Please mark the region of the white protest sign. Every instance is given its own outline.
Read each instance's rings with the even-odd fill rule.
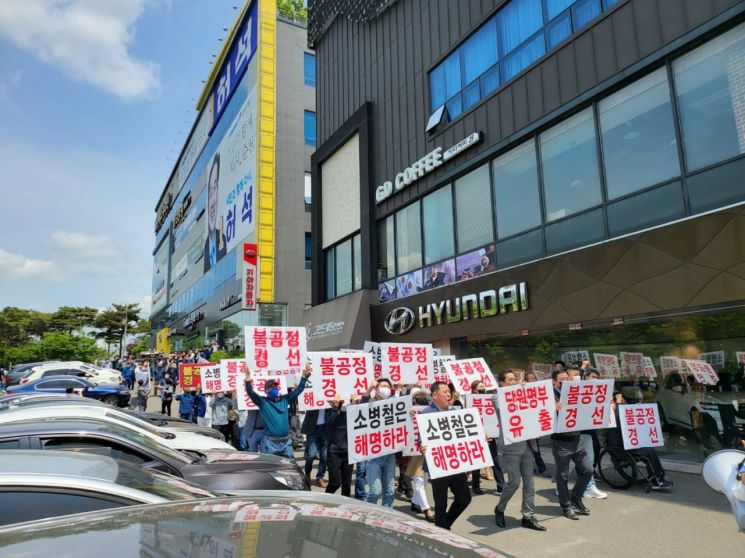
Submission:
[[[405,450],[408,444],[409,433],[412,428],[412,420],[409,412],[412,402],[411,396],[389,398],[364,404],[348,405],[346,415],[347,423],[348,463],[353,463],[370,460],[380,456],[392,454]]]
[[[405,456],[418,456],[422,455],[420,450],[419,441],[420,439],[418,425],[418,413],[422,410],[426,408],[426,406],[418,406],[414,405],[412,408],[417,414],[412,414],[412,427],[409,432],[406,449],[401,453]]]
[[[434,357],[433,361],[434,377],[434,382],[441,382],[448,383],[450,382],[447,369],[445,363],[454,361],[456,360],[455,356],[451,355],[444,355],[442,356]]]
[[[227,384],[229,390],[232,390],[236,399],[238,410],[247,410],[249,404],[253,405],[248,398],[245,386],[245,373],[247,370],[247,365],[245,359],[223,359],[220,364],[221,374]]]
[[[221,376],[220,364],[216,364],[200,368],[201,374],[201,387],[203,393],[215,393],[227,390],[227,381]]]
[[[430,344],[381,343],[381,353],[382,375],[390,379],[393,384],[416,384],[420,382],[432,382],[434,378],[433,363],[433,350]]]
[[[621,369],[619,365],[618,358],[614,355],[595,353],[593,355],[595,363],[595,366],[598,370],[601,376],[605,378],[621,378]]]
[[[251,375],[251,384],[254,391],[260,396],[266,396],[265,383],[271,379],[275,380],[279,383],[278,387],[281,395],[287,394],[288,392],[287,380],[285,376],[263,377],[265,376],[257,377]],[[241,394],[241,399],[238,399],[238,410],[257,410],[258,408],[249,397],[244,387]]]
[[[298,399],[298,409],[303,412],[315,410],[329,409],[331,406],[327,399],[316,399],[313,384],[313,375],[306,380],[306,386],[304,390],[300,395]]]
[[[435,413],[418,414],[418,419],[422,444],[426,445],[425,458],[428,466],[429,476],[433,479],[493,466],[493,462],[488,447],[482,423],[477,409],[464,409]]]
[[[611,406],[614,380],[589,380],[577,382],[563,382],[560,401],[561,405],[558,414],[556,430],[557,433],[606,428],[611,414]]]
[[[684,364],[680,358],[672,356],[661,356],[660,359],[660,365],[663,376],[665,376],[670,372],[674,371],[683,372]]]
[[[472,394],[464,394],[464,402],[465,408],[473,408],[479,411],[479,413],[485,433],[488,438],[498,438],[500,434],[499,419],[491,399],[495,398],[495,394]]]
[[[620,352],[621,364],[621,369],[623,374],[628,375],[638,376],[643,374],[643,361],[644,355],[642,353]]]
[[[245,344],[246,360],[252,373],[259,371],[268,371],[272,374],[283,375],[301,375],[307,360],[307,353],[306,330],[302,327],[267,327],[245,326]]]
[[[651,357],[646,357],[646,355],[643,359],[643,371],[645,376],[651,379],[656,378],[657,374]]]
[[[522,385],[516,385],[499,388],[497,394],[501,419],[501,434],[506,445],[554,433],[555,411],[555,404],[552,381],[544,380]]]
[[[704,353],[699,354],[698,360],[704,361],[710,364],[715,371],[720,371],[724,367],[725,359],[725,351],[721,350],[717,351]]]
[[[364,341],[363,351],[372,355],[374,364],[374,376],[376,380],[382,377],[382,357],[381,352],[380,343],[368,341]]]
[[[697,382],[709,385],[716,385],[719,381],[717,374],[709,363],[699,360],[684,360],[683,361],[690,372],[696,378]]]
[[[553,369],[551,364],[545,363],[541,363],[529,362],[528,368],[528,372],[534,372],[538,380],[551,380],[551,374]]]
[[[663,446],[664,442],[661,431],[658,406],[655,402],[650,404],[619,405],[620,426],[625,449],[632,449]]]
[[[575,364],[579,366],[586,360],[589,361],[590,359],[588,351],[584,350],[577,351],[569,351],[562,354],[561,360],[565,362],[568,366],[569,365]]]
[[[311,374],[314,380],[312,389],[316,400],[333,400],[337,395],[343,400],[348,401],[353,392],[362,397],[374,383],[373,360],[371,355],[363,353],[321,352],[309,352],[312,369]]]
[[[486,390],[495,389],[498,385],[491,371],[483,358],[475,358],[462,360],[450,361],[444,363],[448,373],[449,379],[454,385],[457,391],[464,394],[471,392],[471,383],[477,380],[483,382]]]

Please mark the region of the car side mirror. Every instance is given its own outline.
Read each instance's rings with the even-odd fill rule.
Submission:
[[[683,393],[683,386],[679,385],[671,387],[672,391],[673,391],[677,393]]]

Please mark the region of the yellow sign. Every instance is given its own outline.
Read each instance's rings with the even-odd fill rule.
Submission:
[[[156,351],[162,353],[170,353],[169,338],[170,328],[163,328],[156,333]]]

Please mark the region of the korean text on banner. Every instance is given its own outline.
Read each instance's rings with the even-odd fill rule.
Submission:
[[[224,359],[220,361],[221,377],[227,385],[227,389],[232,391],[237,403],[238,410],[247,410],[249,404],[255,408],[247,395],[245,387],[245,373],[248,369],[245,359]]]
[[[677,357],[671,356],[660,356],[660,365],[663,376],[665,376],[669,373],[673,371],[683,372],[685,365],[681,359]]]
[[[593,353],[595,364],[602,378],[621,378],[621,369],[616,355]]]
[[[639,376],[643,374],[643,361],[644,357],[643,353],[620,352],[621,370],[624,375]]]
[[[658,407],[656,403],[647,403],[649,404],[619,405],[620,426],[625,449],[634,449],[648,447],[664,446]]]
[[[256,310],[257,304],[258,282],[259,275],[258,260],[258,246],[254,243],[243,243],[242,287],[242,308],[248,310]]]
[[[253,390],[260,396],[266,396],[265,384],[271,379],[276,380],[279,384],[280,395],[284,395],[288,393],[287,378],[284,376],[264,377],[266,376],[257,377],[251,376],[251,382]],[[249,397],[245,389],[245,384],[238,400],[238,410],[257,410],[258,408]]]
[[[381,360],[383,377],[389,378],[393,384],[415,384],[419,382],[432,382],[434,377],[433,364],[433,349],[431,344],[381,343]]]
[[[203,393],[213,393],[222,392],[227,390],[227,382],[222,378],[219,364],[213,364],[205,366],[201,370],[201,387]]]
[[[423,445],[427,445],[425,455],[430,477],[434,479],[493,466],[493,463],[480,417],[476,408],[417,415]]]
[[[554,432],[555,412],[555,405],[552,381],[545,380],[522,385],[517,385],[499,388],[497,394],[501,418],[501,434],[506,445],[550,434]]]
[[[701,360],[710,364],[715,371],[720,371],[723,369],[725,361],[725,351],[721,350],[722,351],[717,351],[705,353],[700,353],[697,360]]]
[[[646,355],[643,359],[643,371],[645,376],[652,379],[656,378],[657,373],[655,368],[651,357],[646,357]]]
[[[558,413],[556,431],[557,433],[607,428],[611,411],[612,396],[614,380],[592,380],[577,382],[563,382],[561,392],[561,408]]]
[[[349,463],[364,461],[385,455],[394,454],[407,448],[409,432],[412,428],[412,420],[409,412],[412,400],[411,396],[406,396],[387,399],[366,404],[348,405],[347,410],[347,434]]]
[[[327,409],[332,408],[328,400],[315,398],[313,376],[312,374],[306,381],[306,387],[298,399],[298,409],[303,412],[315,410]]]
[[[201,372],[204,368],[214,366],[212,363],[203,363],[201,364],[179,364],[179,388],[186,390],[195,389],[199,386],[201,386]]]
[[[312,369],[314,398],[318,400],[333,400],[337,395],[343,400],[348,401],[353,392],[362,397],[374,383],[373,359],[371,355],[363,353],[323,352],[309,352],[309,356],[311,360]]]
[[[449,383],[450,381],[447,368],[444,363],[455,361],[456,360],[455,356],[451,355],[444,355],[442,356],[438,356],[433,359],[434,378],[434,382],[440,382]]]
[[[465,408],[473,408],[478,410],[481,418],[485,433],[488,438],[498,438],[500,435],[500,430],[498,416],[492,402],[495,394],[466,394],[464,397]]]
[[[476,358],[472,359],[460,360],[446,362],[445,366],[448,372],[449,381],[453,383],[457,391],[461,393],[471,393],[471,383],[477,380],[483,382],[486,390],[494,389],[497,387],[497,383],[491,371],[483,358]]]
[[[300,375],[306,363],[307,353],[306,330],[302,327],[266,327],[246,326],[245,333],[245,340],[246,360],[251,372],[260,371],[268,371],[272,374],[283,375]]]
[[[568,365],[572,365],[574,364],[581,365],[584,360],[589,361],[590,359],[588,351],[584,350],[580,350],[578,351],[569,351],[562,354],[562,360]]]
[[[709,385],[716,385],[719,381],[718,376],[711,365],[709,363],[699,360],[683,360],[686,366],[691,373],[696,378],[697,382]]]
[[[422,410],[426,408],[426,406],[416,406],[416,405],[411,408],[417,413],[411,415],[412,423],[412,428],[410,428],[408,437],[407,446],[402,453],[405,456],[422,456],[420,448],[420,438],[418,426],[418,413]]]
[[[380,343],[368,341],[364,341],[363,351],[372,355],[374,364],[374,377],[376,380],[382,377],[382,359],[381,352]]]
[[[542,380],[550,380],[551,378],[552,367],[551,364],[545,363],[540,363],[530,362],[528,366],[528,371],[535,373],[537,379]]]

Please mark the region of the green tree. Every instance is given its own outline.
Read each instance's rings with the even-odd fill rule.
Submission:
[[[81,335],[74,335],[63,333],[50,332],[44,335],[43,340],[43,354],[45,359],[62,361],[75,360],[79,360],[87,362],[92,362],[97,356],[102,356],[102,352],[97,346],[95,341],[89,337]]]
[[[125,335],[132,333],[137,333],[132,329],[137,327],[140,321],[140,315],[141,310],[139,304],[112,304],[111,308],[101,311],[98,315],[94,323],[94,327],[100,330],[96,337],[106,340],[109,345],[114,342],[118,342],[119,346],[119,355],[121,358],[123,352]]]
[[[5,307],[0,313],[0,348],[2,349],[4,366],[7,367],[9,362],[9,350],[13,347],[27,343],[29,339],[29,334],[27,330],[30,320],[30,311],[15,307]]]
[[[298,21],[307,22],[307,9],[303,0],[277,0],[277,10],[279,15]]]
[[[35,362],[43,360],[42,351],[42,344],[38,342],[33,342],[10,348],[7,353],[8,361],[13,364],[19,364],[31,362]]]
[[[55,332],[65,332],[69,334],[87,327],[92,327],[96,319],[98,312],[96,309],[89,307],[72,307],[62,306],[55,312],[51,316],[49,323],[49,330]]]

